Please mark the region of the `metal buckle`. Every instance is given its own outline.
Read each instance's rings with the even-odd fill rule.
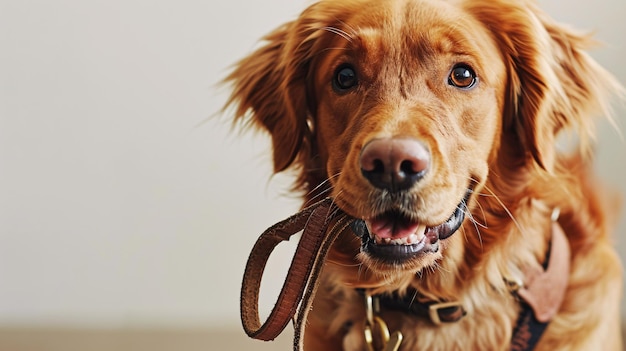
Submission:
[[[463,309],[462,305],[458,302],[443,302],[441,303],[435,303],[429,306],[428,310],[431,321],[436,325],[440,325],[443,323],[455,322],[453,321],[442,321],[438,312],[442,309],[454,307],[460,308],[462,311]],[[464,311],[461,317],[465,315]]]
[[[399,330],[391,334],[390,333],[388,327],[382,318],[376,315],[379,311],[378,299],[371,296],[368,291],[364,291],[365,299],[366,321],[364,330],[364,334],[368,351],[375,351],[374,330],[378,331],[376,336],[380,336],[381,340],[380,345],[382,345],[382,351],[398,351],[403,338],[403,336]]]

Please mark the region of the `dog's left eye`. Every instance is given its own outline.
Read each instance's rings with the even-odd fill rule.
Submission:
[[[468,89],[474,86],[477,80],[476,75],[472,68],[467,65],[463,64],[459,64],[454,66],[448,78],[448,84],[458,88]]]
[[[350,65],[341,65],[335,72],[333,80],[333,88],[338,92],[345,92],[350,89],[356,86],[358,81],[357,79],[357,75],[354,68]]]

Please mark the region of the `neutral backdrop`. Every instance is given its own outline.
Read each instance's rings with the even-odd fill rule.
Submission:
[[[228,1],[96,0],[18,1],[0,0],[0,327],[57,326],[104,328],[170,327],[175,328],[239,328],[238,297],[244,264],[254,240],[265,228],[297,210],[299,202],[289,192],[289,176],[271,177],[268,136],[231,131],[228,114],[219,114],[229,89],[216,86],[234,62],[253,51],[262,35],[295,16],[309,3],[301,0]],[[606,44],[591,53],[622,82],[626,82],[626,0],[540,0],[541,5],[558,20],[596,32],[596,37]],[[626,148],[618,133],[605,123],[599,128],[597,169],[608,182],[626,194]],[[271,308],[293,245],[281,248],[271,265],[261,304]],[[624,210],[616,238],[622,257],[626,257],[626,214]],[[626,130],[626,109],[616,104],[618,124]]]

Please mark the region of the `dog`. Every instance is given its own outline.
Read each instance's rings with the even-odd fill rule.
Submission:
[[[329,196],[342,211],[356,219],[353,226],[341,233],[329,252],[307,320],[303,344],[305,350],[374,350],[386,347],[391,332],[402,334],[399,350],[622,350],[619,308],[623,271],[610,237],[619,201],[593,174],[591,160],[595,116],[610,116],[609,98],[621,89],[616,80],[585,53],[593,42],[589,37],[554,21],[529,0],[323,0],[311,5],[296,19],[271,32],[259,48],[236,65],[225,81],[234,88],[226,108],[232,108],[235,120],[268,132],[272,139],[274,172],[293,170],[297,176],[293,190],[302,193],[304,205]],[[577,141],[576,146],[563,145],[564,134]]]

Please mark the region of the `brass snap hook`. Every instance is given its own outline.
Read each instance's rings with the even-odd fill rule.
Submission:
[[[388,327],[382,318],[378,317],[379,308],[378,299],[374,297],[367,291],[365,291],[365,299],[366,321],[364,330],[364,334],[368,351],[377,351],[375,345],[375,338],[374,334],[379,337],[380,345],[382,345],[381,351],[398,351],[403,337],[400,331],[396,331],[391,335]]]

